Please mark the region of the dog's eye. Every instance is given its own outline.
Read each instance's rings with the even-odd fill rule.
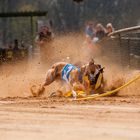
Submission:
[[[94,71],[91,71],[91,74],[94,74]]]

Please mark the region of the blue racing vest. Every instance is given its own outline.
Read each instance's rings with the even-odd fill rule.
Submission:
[[[77,67],[71,64],[66,64],[63,69],[62,72],[62,79],[66,81],[67,83],[69,79],[70,72],[75,69],[79,69]]]

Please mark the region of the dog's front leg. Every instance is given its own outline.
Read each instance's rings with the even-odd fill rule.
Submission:
[[[77,96],[76,90],[75,92],[72,88],[72,93],[74,100],[75,98],[76,100]]]

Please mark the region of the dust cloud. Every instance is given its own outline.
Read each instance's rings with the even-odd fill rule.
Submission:
[[[50,68],[51,65],[57,62],[62,61],[74,64],[82,65],[87,63],[90,59],[90,58],[94,58],[96,63],[98,63],[105,67],[105,71],[104,76],[106,80],[108,85],[110,85],[119,79],[123,78],[123,81],[127,81],[128,79],[133,77],[138,72],[122,71],[122,69],[118,66],[114,64],[109,61],[107,62],[102,59],[102,56],[100,50],[101,50],[101,46],[94,45],[88,44],[84,41],[85,39],[83,35],[79,33],[68,33],[70,34],[56,36],[54,40],[41,46],[36,48],[37,51],[37,55],[33,55],[35,56],[30,60],[28,60],[20,62],[12,62],[0,65],[0,97],[27,97],[32,96],[31,92],[30,91],[30,86],[34,84],[41,84],[45,79],[45,75],[46,71]],[[140,93],[139,84],[140,84],[140,80],[139,80],[123,91],[124,94],[136,94]],[[54,82],[53,84],[47,87],[46,88],[45,94],[42,96],[46,96],[57,89],[60,85],[58,83]],[[133,93],[131,92],[129,91],[133,91]]]

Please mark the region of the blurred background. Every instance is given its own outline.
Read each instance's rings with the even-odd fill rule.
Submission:
[[[38,11],[46,11],[48,12],[47,17],[39,18],[35,17],[34,20],[45,19],[51,20],[53,25],[53,29],[60,32],[67,31],[77,31],[82,30],[84,26],[86,21],[90,20],[94,21],[94,23],[100,22],[104,24],[111,22],[114,26],[117,29],[138,25],[140,24],[140,20],[139,11],[140,0],[108,0],[110,1],[104,0],[83,0],[83,2],[78,2],[80,3],[75,2],[72,0],[38,0],[23,0],[25,1],[19,0],[1,0],[0,3],[0,12],[5,12]],[[27,17],[23,18],[10,18],[0,19],[0,32],[3,36],[1,35],[0,40],[1,40],[5,41],[5,37],[7,39],[13,37],[11,38],[15,38],[18,36],[22,36],[22,38],[28,38],[29,34],[30,30],[31,32],[30,25],[30,19]]]

